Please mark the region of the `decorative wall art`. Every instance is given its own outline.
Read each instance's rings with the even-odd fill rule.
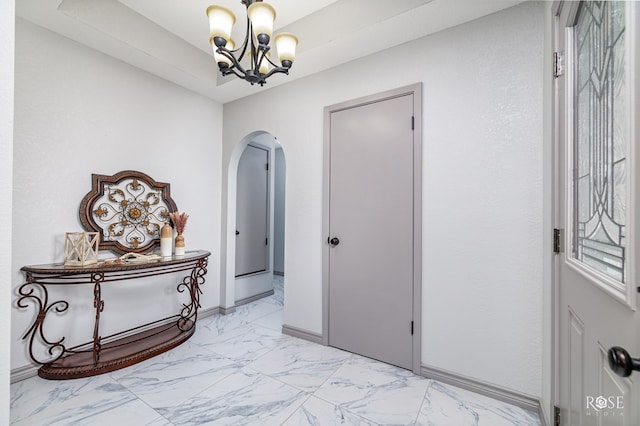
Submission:
[[[122,254],[129,253],[143,253],[151,251],[160,244],[160,230],[170,219],[169,213],[177,210],[176,204],[170,196],[170,184],[157,182],[149,176],[140,172],[127,170],[111,176],[92,174],[92,189],[82,200],[79,211],[80,221],[86,230],[100,233],[100,247]]]

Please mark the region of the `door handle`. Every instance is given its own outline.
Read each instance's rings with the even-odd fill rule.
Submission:
[[[609,367],[618,375],[622,377],[627,377],[631,375],[633,371],[640,371],[640,359],[631,357],[629,353],[622,347],[615,346],[609,349],[608,354],[608,359]]]
[[[237,230],[236,229],[235,234],[236,236],[240,234],[241,233]]]
[[[335,247],[336,246],[340,243],[340,240],[336,237],[332,237],[334,238],[330,238],[328,242],[333,246]]]

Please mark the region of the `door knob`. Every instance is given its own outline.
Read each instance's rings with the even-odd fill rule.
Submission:
[[[633,371],[640,371],[640,359],[631,357],[629,353],[622,347],[615,346],[609,349],[608,354],[608,359],[609,367],[618,375],[622,377],[627,377],[631,375]]]
[[[236,236],[240,234],[241,233],[237,230],[236,229],[235,234]]]
[[[337,246],[340,242],[340,240],[336,237],[334,237],[330,239],[329,242],[332,246]]]

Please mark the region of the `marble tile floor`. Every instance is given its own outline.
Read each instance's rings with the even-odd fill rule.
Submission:
[[[169,352],[122,370],[91,378],[52,382],[35,377],[11,385],[11,424],[32,426],[69,425],[169,426],[174,425],[334,425],[471,425],[541,425],[537,414],[478,394],[415,375],[408,371],[339,350],[281,334],[283,311],[282,289],[277,287],[273,296],[239,307],[233,314],[206,318],[199,321],[196,333],[189,341]]]

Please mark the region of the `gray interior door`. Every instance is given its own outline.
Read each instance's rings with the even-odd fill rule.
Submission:
[[[329,313],[328,340],[330,345],[408,369],[412,369],[412,354],[414,215],[414,142],[412,126],[413,94],[408,94],[330,113],[330,174],[329,217],[330,242],[329,259]]]
[[[268,180],[268,151],[248,144],[239,160],[237,180],[236,237],[236,263],[235,276],[241,276],[268,270],[268,215],[269,203]]]

